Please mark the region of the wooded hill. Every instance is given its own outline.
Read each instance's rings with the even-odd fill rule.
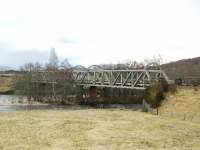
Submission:
[[[165,71],[169,78],[173,80],[178,78],[185,79],[191,79],[191,78],[200,80],[200,57],[196,57],[196,58],[187,59],[183,59],[178,61],[172,62],[165,64],[164,64],[160,67]]]

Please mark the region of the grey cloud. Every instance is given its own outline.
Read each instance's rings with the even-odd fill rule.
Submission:
[[[1,51],[0,60],[0,65],[3,66],[8,66],[13,68],[17,68],[28,62],[35,62],[46,63],[48,60],[48,51],[43,51],[45,52],[37,50],[23,51],[17,51],[11,50],[13,51]]]
[[[46,64],[48,62],[49,56],[49,50],[43,50],[43,51],[36,49],[32,49],[34,50],[26,50],[22,51],[16,50],[7,50],[1,51],[0,49],[0,66],[6,66],[11,68],[16,69],[25,64],[25,63],[32,62],[38,62],[44,64]],[[80,59],[76,57],[66,57],[62,56],[64,57],[59,57],[59,61],[61,62],[66,58],[67,58],[72,66],[75,65],[79,64]]]

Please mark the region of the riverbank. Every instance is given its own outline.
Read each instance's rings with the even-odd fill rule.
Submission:
[[[155,116],[148,114],[131,110],[109,109],[96,109],[76,108],[78,109],[71,108],[64,110],[43,110],[25,111],[5,113],[0,113],[0,149],[32,149],[30,150],[39,149],[67,149],[71,150],[82,149],[107,149],[111,150],[120,149],[124,150],[135,149],[198,149],[200,146],[200,125],[189,122]]]
[[[200,101],[200,87],[185,86],[187,87],[181,86],[183,87],[178,87],[176,92],[174,93],[168,93],[165,100],[164,100],[159,108],[159,115],[174,118],[178,118],[183,120],[187,120],[200,123]]]
[[[7,112],[23,110],[35,110],[58,109],[66,109],[74,107],[89,108],[97,108],[108,109],[112,108],[125,109],[138,110],[142,110],[142,104],[100,104],[86,103],[82,103],[66,101],[63,105],[63,103],[43,103],[35,101],[28,101],[28,100],[26,96],[12,95],[0,95],[0,112]]]

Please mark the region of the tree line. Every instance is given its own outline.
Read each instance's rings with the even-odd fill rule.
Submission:
[[[35,63],[28,63],[21,67],[20,70],[20,74],[16,75],[16,79],[15,88],[18,92],[19,93],[27,96],[29,100],[39,101],[46,102],[61,102],[65,100],[73,93],[72,74],[71,66],[67,59],[66,59],[62,62],[59,64],[58,58],[56,54],[54,49],[51,49],[49,60],[47,64],[43,65],[37,62]]]

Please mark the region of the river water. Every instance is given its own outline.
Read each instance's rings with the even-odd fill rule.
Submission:
[[[27,100],[26,96],[11,95],[0,95],[0,105],[8,105],[12,104],[23,103],[27,102]]]
[[[92,107],[86,106],[67,106],[63,105],[45,104],[39,103],[29,104],[28,105],[26,96],[8,95],[0,95],[0,112],[10,112],[24,110],[44,110],[48,109],[55,110],[63,110],[63,109],[67,110],[67,109],[69,110],[74,109],[72,110],[79,109],[87,109]],[[142,108],[142,105],[140,104],[130,104],[126,105],[112,104],[114,105],[110,104],[112,105],[100,105],[97,107],[95,108],[110,108],[127,109],[132,109],[137,110]]]
[[[66,107],[61,105],[44,104],[39,103],[35,104],[29,104],[28,105],[26,96],[7,95],[0,95],[0,112],[8,112],[24,110],[30,110],[47,109],[63,109]]]

